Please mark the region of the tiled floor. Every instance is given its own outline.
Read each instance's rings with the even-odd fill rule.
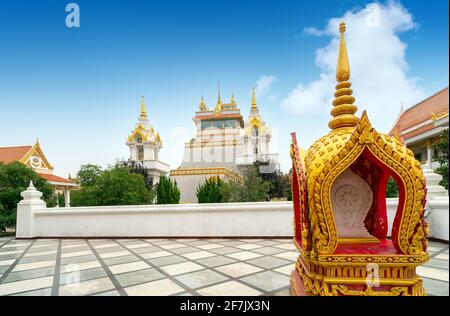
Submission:
[[[29,240],[17,240],[10,238],[0,238],[0,295],[228,295],[288,295],[289,277],[298,254],[290,240],[286,239],[189,239],[117,239],[92,240],[78,239],[51,240],[47,239]],[[449,245],[431,241],[429,249],[431,260],[424,266],[418,268],[418,273],[423,277],[427,291],[431,295],[449,295]]]

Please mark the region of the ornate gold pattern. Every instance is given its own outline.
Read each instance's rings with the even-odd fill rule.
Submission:
[[[253,116],[249,121],[247,126],[245,132],[246,135],[250,135],[252,132],[253,127],[257,127],[259,131],[260,134],[264,134],[266,131],[266,129],[261,120],[258,116]]]
[[[36,142],[34,146],[26,153],[24,157],[21,158],[20,162],[26,165],[30,164],[30,157],[35,156],[39,157],[40,158],[42,162],[41,164],[41,168],[45,168],[51,170],[55,169],[54,168],[49,162],[45,156],[41,148],[38,140],[36,140]]]
[[[431,119],[434,121],[441,119],[445,117],[449,116],[449,112],[448,110],[437,114],[433,113],[431,113]]]
[[[330,195],[331,185],[340,173],[346,169],[367,149],[401,178],[405,187],[405,203],[402,213],[402,218],[398,235],[400,248],[404,254],[420,254],[423,250],[423,244],[425,237],[425,232],[421,220],[423,216],[424,208],[423,201],[425,197],[424,187],[425,182],[419,162],[414,158],[413,153],[397,140],[387,135],[380,134],[373,129],[365,111],[361,119],[351,135],[347,130],[333,131],[313,144],[306,157],[306,173],[308,177],[307,182],[314,185],[308,185],[308,195],[311,214],[316,214],[310,218],[317,252],[332,253],[337,247],[337,233],[331,206]]]
[[[412,295],[417,296],[421,296],[426,295],[422,281],[415,273],[415,267],[406,267],[384,266],[380,266],[380,275],[379,286],[367,286],[367,278],[371,276],[363,264],[358,267],[338,266],[334,266],[324,267],[316,265],[308,260],[298,259],[294,273],[297,273],[303,284],[306,295],[333,296],[408,296]],[[291,292],[293,287],[291,281]],[[295,290],[293,294],[296,295]]]
[[[215,167],[217,168],[191,168],[181,169],[181,168],[173,170],[170,171],[170,176],[175,176],[198,175],[217,175],[221,174],[230,178],[236,181],[241,181],[243,177],[239,174],[238,174],[227,168],[219,167]]]

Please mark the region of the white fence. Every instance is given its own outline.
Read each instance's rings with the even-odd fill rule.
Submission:
[[[427,199],[426,214],[426,220],[429,222],[430,226],[431,233],[430,237],[435,238],[441,240],[449,241],[449,197],[431,197]],[[387,209],[389,228],[390,233],[393,220],[397,209],[398,201],[397,199],[387,199]]]
[[[293,211],[291,202],[226,203],[212,204],[149,205],[126,206],[79,207],[57,208],[46,208],[45,203],[40,199],[42,194],[31,185],[28,189],[22,193],[23,200],[18,204],[16,237],[21,238],[50,237],[198,237],[285,237],[293,235]],[[436,198],[429,201],[433,236],[440,239],[448,240],[448,200]],[[389,222],[392,222],[397,206],[397,199],[388,199],[387,204],[388,208]]]

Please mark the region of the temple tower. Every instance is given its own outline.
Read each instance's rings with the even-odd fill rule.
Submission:
[[[271,128],[267,126],[262,117],[256,101],[256,97],[254,88],[252,88],[252,99],[250,113],[246,122],[242,139],[243,145],[243,155],[237,158],[236,162],[240,167],[242,169],[254,164],[255,162],[263,164],[267,168],[266,172],[274,172],[278,164],[278,156],[270,154],[269,144],[272,136]]]
[[[161,175],[166,175],[169,171],[169,165],[159,160],[159,153],[163,145],[159,133],[154,130],[148,119],[145,105],[144,96],[142,98],[140,115],[134,129],[128,137],[126,143],[130,150],[130,161],[138,162],[148,169],[153,179],[154,184],[158,183]]]

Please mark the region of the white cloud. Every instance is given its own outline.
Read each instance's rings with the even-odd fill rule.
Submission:
[[[274,76],[272,75],[266,76],[268,75],[264,75],[260,77],[259,77],[256,84],[255,90],[255,94],[260,97],[264,96],[266,94],[271,90],[273,83],[278,79]]]
[[[336,82],[335,76],[339,39],[338,25],[342,21],[346,21],[347,29],[345,34],[351,70],[351,82],[359,111],[366,109],[373,124],[380,131],[387,132],[391,126],[398,113],[401,103],[410,106],[421,100],[425,95],[424,91],[417,85],[417,79],[408,76],[408,66],[405,56],[407,45],[399,38],[399,33],[412,30],[416,27],[411,14],[398,2],[390,1],[384,4],[370,4],[358,11],[348,11],[342,17],[329,19],[325,29],[306,28],[303,34],[315,36],[331,36],[330,42],[324,47],[317,49],[315,57],[315,62],[321,72],[319,78],[306,84],[300,83],[287,95],[281,103],[282,107],[294,113],[311,117],[328,115],[330,109]]]
[[[304,35],[317,36],[322,36],[327,35],[327,31],[325,30],[320,30],[314,27],[306,27],[305,29],[304,27],[303,33]]]

